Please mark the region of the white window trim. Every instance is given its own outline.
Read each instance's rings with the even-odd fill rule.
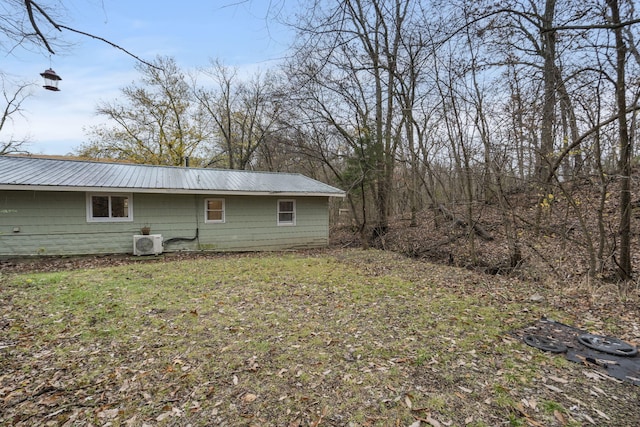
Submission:
[[[102,223],[109,222],[133,222],[133,198],[132,193],[86,193],[86,216],[87,222],[93,223],[98,222]],[[109,203],[111,203],[111,197],[115,196],[118,197],[127,197],[128,201],[128,217],[93,217],[93,210],[92,197],[94,196],[109,197]],[[110,215],[111,213],[111,209],[109,209]]]
[[[204,222],[207,223],[225,223],[226,221],[226,203],[224,198],[206,198],[204,201]],[[220,220],[209,220],[207,219],[208,215],[207,216],[208,210],[208,202],[211,201],[221,201],[222,203],[222,219]]]
[[[277,225],[280,226],[296,226],[297,217],[296,208],[296,200],[294,199],[279,199],[277,202]],[[293,206],[293,221],[289,222],[290,221],[280,221],[280,206],[281,202],[292,202]]]

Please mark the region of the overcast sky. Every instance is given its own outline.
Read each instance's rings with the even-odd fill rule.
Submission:
[[[67,10],[64,25],[102,37],[130,51],[141,58],[151,61],[158,55],[172,56],[185,71],[207,65],[212,58],[218,58],[228,65],[254,71],[266,69],[285,54],[289,41],[289,32],[274,20],[268,18],[284,0],[153,0],[63,0]],[[16,138],[28,136],[31,142],[26,148],[34,154],[67,154],[87,139],[84,129],[106,120],[95,115],[95,107],[100,100],[113,100],[119,96],[119,89],[137,80],[140,75],[134,68],[136,61],[124,53],[100,41],[63,31],[61,36],[75,44],[65,51],[52,56],[32,53],[18,49],[10,56],[5,56],[0,63],[2,71],[17,79],[37,83],[32,95],[23,104],[25,118],[16,118],[13,133]],[[43,90],[39,74],[51,67],[62,79],[59,92]],[[294,2],[287,0],[288,6]]]

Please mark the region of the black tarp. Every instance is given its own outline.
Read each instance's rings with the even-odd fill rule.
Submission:
[[[552,349],[560,349],[564,350],[563,346],[566,346],[566,351],[554,351],[571,361],[584,364],[594,365],[599,367],[610,376],[640,386],[640,354],[636,352],[630,352],[625,355],[618,355],[596,350],[585,345],[578,338],[589,334],[589,332],[549,319],[543,318],[533,325],[514,332],[513,335],[532,345],[538,342],[549,344]],[[629,347],[636,349],[630,344],[624,343]],[[615,342],[620,340],[610,338]]]

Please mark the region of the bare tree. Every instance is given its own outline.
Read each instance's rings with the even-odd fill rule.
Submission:
[[[194,92],[199,104],[215,128],[215,140],[220,142],[209,148],[211,158],[206,164],[219,165],[233,169],[246,169],[250,167],[257,151],[276,130],[279,115],[282,108],[282,101],[275,75],[267,73],[266,75],[256,74],[247,80],[242,80],[237,74],[237,70],[226,66],[221,61],[213,61],[210,67],[202,71],[207,76],[215,82],[215,88],[211,89],[199,87]]]
[[[549,158],[553,155],[555,138],[554,133],[556,98],[557,85],[556,80],[557,76],[556,69],[556,33],[552,29],[554,24],[556,4],[556,0],[545,0],[544,13],[538,14],[540,33],[541,31],[541,41],[539,53],[543,59],[543,80],[544,82],[542,120],[541,125],[541,142],[539,154],[537,158],[536,176],[542,182],[548,174],[550,167],[550,162]]]
[[[334,147],[344,154],[359,157],[354,164],[367,165],[358,181],[361,185],[367,176],[372,178],[370,186],[366,185],[365,190],[371,197],[373,209],[369,212],[374,236],[383,236],[386,232],[393,199],[392,185],[396,170],[396,159],[407,115],[403,110],[412,107],[400,103],[398,93],[403,66],[409,63],[405,35],[416,33],[422,17],[419,3],[407,0],[350,0],[330,3],[315,1],[304,20],[296,25],[299,32],[292,79],[301,89],[296,94],[296,102],[304,107],[310,121],[320,121],[329,125],[341,139]],[[368,220],[363,216],[363,225]],[[410,99],[408,92],[405,101]]]
[[[22,114],[22,105],[25,99],[31,95],[30,91],[33,84],[23,83],[15,85],[8,83],[4,76],[0,76],[2,81],[2,92],[4,104],[0,114],[0,155],[15,153],[26,152],[26,146],[29,141],[25,138],[17,139],[11,134],[7,135],[8,131],[8,126],[15,117]],[[13,87],[10,88],[6,87],[9,85]]]
[[[616,73],[615,90],[618,118],[618,132],[620,149],[619,168],[621,177],[620,200],[620,223],[619,228],[620,242],[618,272],[620,279],[627,281],[632,277],[631,252],[631,164],[633,152],[632,141],[629,137],[626,113],[627,109],[626,92],[626,79],[625,74],[627,49],[623,35],[621,21],[619,0],[606,0],[611,13],[611,22],[615,39],[615,69]]]
[[[142,75],[142,81],[140,85],[133,84],[122,89],[122,93],[126,102],[104,102],[97,107],[97,113],[106,117],[114,124],[98,126],[91,129],[92,141],[80,147],[77,154],[83,157],[100,158],[112,158],[150,164],[182,165],[187,157],[197,161],[201,153],[202,145],[210,136],[210,131],[207,126],[206,118],[199,109],[192,96],[192,91],[180,69],[172,58],[160,57],[152,68],[141,64],[137,66]]]

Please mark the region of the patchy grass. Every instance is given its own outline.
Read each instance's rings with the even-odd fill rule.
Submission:
[[[534,289],[548,296],[544,303],[530,302],[531,284],[421,262],[378,251],[345,250],[305,254],[232,255],[165,263],[147,263],[32,274],[0,275],[1,318],[0,359],[0,424],[5,425],[87,425],[376,426],[442,425],[451,426],[562,426],[601,425],[630,426],[639,424],[638,387],[611,380],[596,380],[584,374],[591,369],[533,349],[510,337],[509,332],[545,316],[571,322],[577,314],[555,303],[552,289]],[[590,321],[623,328],[622,319],[600,319],[591,313]]]

